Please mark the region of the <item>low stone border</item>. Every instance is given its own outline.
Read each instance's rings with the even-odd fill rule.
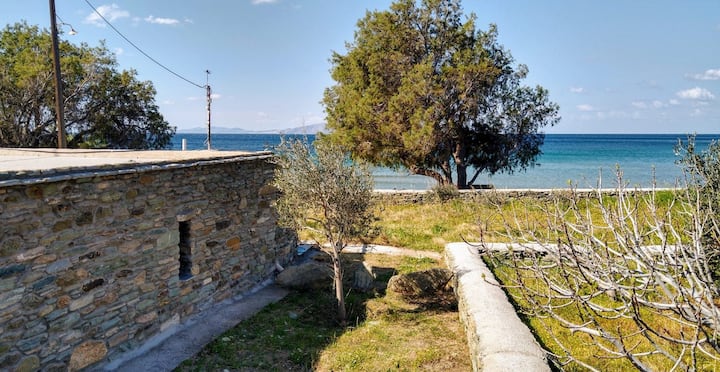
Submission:
[[[466,243],[450,243],[445,246],[445,256],[448,267],[456,276],[455,289],[457,297],[460,317],[466,329],[473,367],[474,371],[514,371],[523,372],[550,371],[545,352],[538,344],[529,330],[517,315],[515,310],[496,280],[492,272],[488,269],[475,248]]]

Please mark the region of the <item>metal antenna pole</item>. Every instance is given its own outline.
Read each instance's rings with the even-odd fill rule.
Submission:
[[[67,147],[65,134],[63,96],[63,88],[61,75],[58,36],[58,32],[56,20],[55,1],[53,0],[49,0],[51,28],[52,52],[55,80],[55,104],[58,148],[65,148]]]
[[[209,84],[209,77],[210,71],[206,69],[206,84],[207,106],[207,149],[211,151],[211,104],[212,100],[211,95],[211,88]]]

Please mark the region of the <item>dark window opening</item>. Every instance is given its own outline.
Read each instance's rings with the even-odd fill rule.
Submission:
[[[179,280],[187,280],[192,278],[192,259],[191,244],[190,221],[181,221],[179,224],[179,261],[180,265],[179,272]]]

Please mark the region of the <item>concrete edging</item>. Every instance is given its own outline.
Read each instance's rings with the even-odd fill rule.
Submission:
[[[456,276],[455,285],[460,317],[466,329],[473,367],[473,371],[520,371],[525,372],[550,371],[545,352],[538,344],[528,328],[520,319],[504,292],[499,286],[492,272],[488,269],[475,248],[466,243],[450,243],[445,246],[445,256],[448,267]]]

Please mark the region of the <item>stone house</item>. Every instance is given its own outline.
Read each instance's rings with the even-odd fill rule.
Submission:
[[[0,370],[76,370],[109,362],[124,353],[138,348],[154,336],[227,299],[245,293],[273,275],[276,263],[283,265],[292,257],[296,240],[294,233],[278,227],[272,205],[277,193],[270,185],[273,174],[270,152],[251,153],[204,151],[145,151],[19,150],[0,149],[0,335]]]

